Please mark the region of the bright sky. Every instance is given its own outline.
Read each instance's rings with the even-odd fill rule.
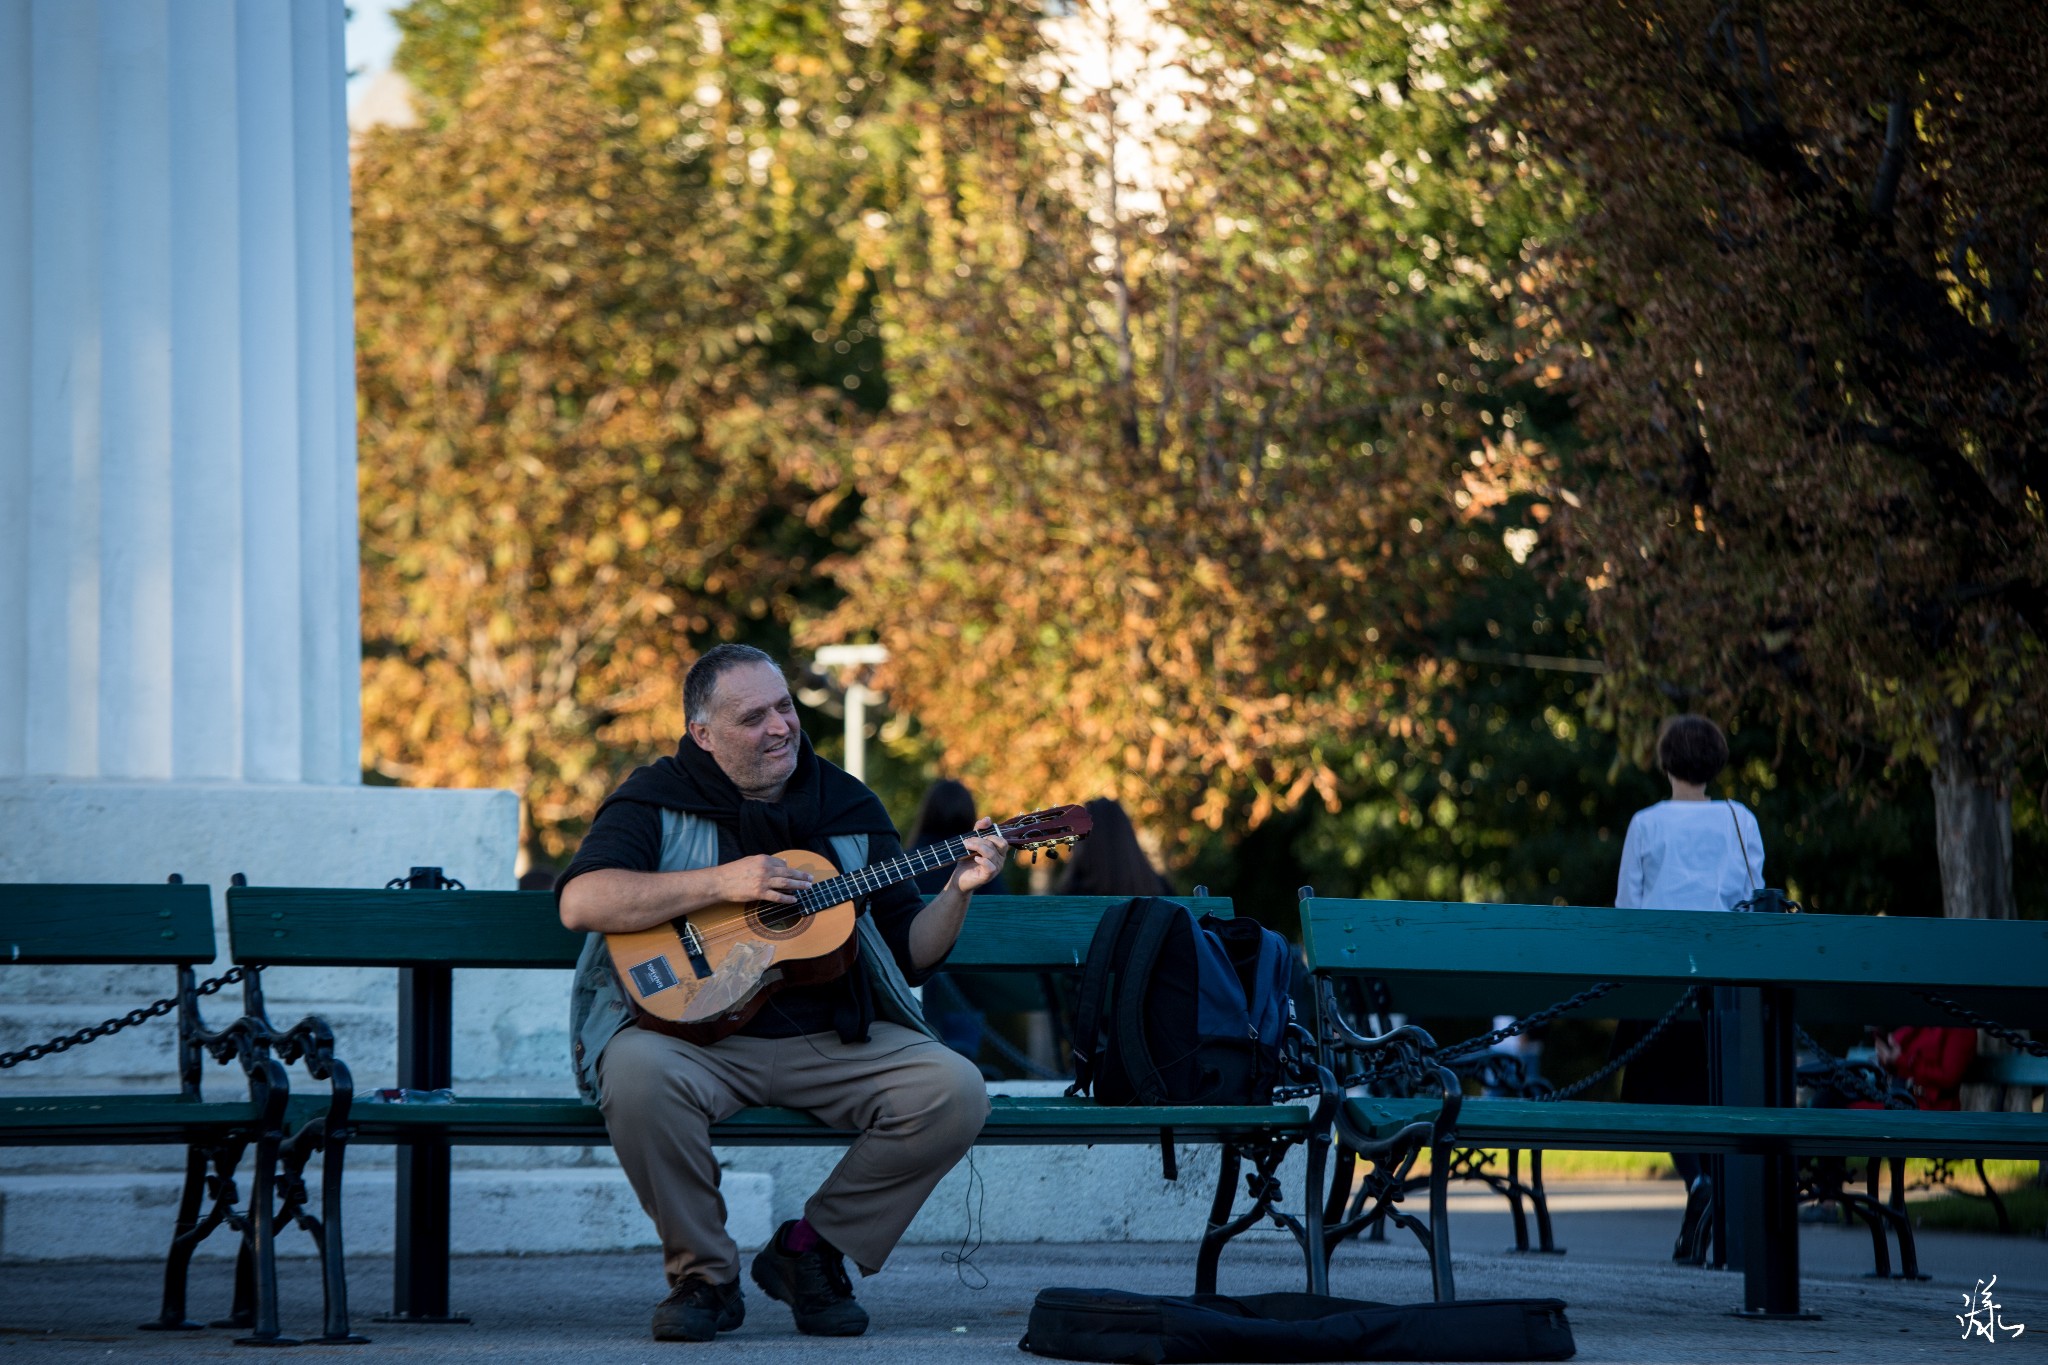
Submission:
[[[399,39],[398,31],[390,16],[390,10],[404,7],[406,0],[347,0],[351,13],[346,28],[346,58],[349,70],[361,73],[348,82],[348,99],[352,105],[376,74],[388,68]]]

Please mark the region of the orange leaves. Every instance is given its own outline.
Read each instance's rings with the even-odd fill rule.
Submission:
[[[791,261],[761,245],[750,209],[719,191],[679,179],[561,45],[515,32],[489,51],[462,112],[440,129],[371,136],[357,166],[360,380],[366,414],[361,457],[366,764],[416,783],[512,786],[524,795],[537,856],[563,848],[563,819],[586,819],[620,767],[672,742],[680,725],[679,674],[695,641],[737,634],[792,603],[831,515],[810,505],[835,476],[817,450],[832,404],[791,403],[787,381],[760,357],[790,296]],[[756,317],[750,342],[734,341],[733,314]],[[844,269],[832,260],[818,286],[828,291]]]
[[[369,140],[359,174],[367,752],[409,778],[518,784],[543,845],[624,760],[672,734],[681,655],[708,638],[799,625],[801,639],[880,638],[893,656],[878,683],[992,806],[1111,791],[1159,828],[1237,828],[1308,800],[1336,803],[1359,747],[1435,734],[1433,642],[1450,607],[1509,563],[1500,533],[1555,482],[1550,451],[1526,439],[1513,366],[1555,366],[1562,383],[1592,363],[1526,326],[1512,281],[1560,271],[1531,244],[1552,188],[1547,167],[1505,156],[1487,5],[1447,0],[1371,12],[1332,0],[1251,9],[1210,0],[1174,4],[1169,84],[1105,78],[1095,48],[1063,49],[1033,7],[937,8],[862,36],[860,6],[709,4],[662,25],[631,0],[505,0],[471,9],[488,41],[433,52],[439,128]]]

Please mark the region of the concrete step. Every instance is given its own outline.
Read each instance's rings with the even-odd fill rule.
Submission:
[[[1219,1148],[1182,1146],[1178,1182],[1162,1180],[1156,1146],[981,1147],[945,1177],[905,1234],[908,1244],[1127,1242],[1172,1241],[1200,1236],[1215,1183]],[[454,1250],[474,1253],[623,1250],[654,1246],[654,1231],[608,1150],[458,1149],[452,1188]],[[0,1173],[0,1261],[158,1256],[172,1234],[180,1169],[167,1169]],[[777,1223],[797,1216],[843,1154],[839,1147],[719,1148],[730,1231],[742,1247],[761,1246]],[[388,1149],[362,1148],[351,1150],[343,1235],[351,1250],[382,1254],[392,1247],[394,1173]],[[1280,1170],[1285,1208],[1298,1209],[1302,1198],[1303,1160],[1297,1149]],[[301,1233],[281,1237],[281,1254],[310,1254]],[[205,1254],[229,1255],[232,1243],[217,1235]],[[151,1149],[151,1156],[175,1157],[175,1149]]]
[[[530,1171],[458,1170],[452,1178],[452,1250],[458,1254],[516,1254],[639,1249],[657,1245],[653,1226],[617,1168],[579,1167]],[[176,1217],[180,1178],[167,1172],[0,1176],[0,1262],[160,1258],[168,1247]],[[343,1240],[350,1253],[390,1254],[393,1247],[395,1173],[374,1169],[347,1173]],[[773,1231],[774,1181],[769,1174],[728,1172],[723,1181],[730,1233],[744,1250],[763,1246]],[[279,1233],[280,1256],[312,1256],[311,1239],[293,1229]],[[228,1257],[236,1251],[234,1236],[222,1230],[202,1245],[200,1256]],[[315,1180],[311,1199],[317,1212],[319,1193]]]

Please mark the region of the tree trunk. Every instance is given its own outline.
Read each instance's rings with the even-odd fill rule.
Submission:
[[[1970,736],[1963,715],[1951,711],[1937,726],[1938,762],[1933,774],[1939,866],[1945,917],[2001,919],[2017,917],[2012,884],[2011,757],[2002,750],[1988,755]]]
[[[1988,755],[1970,737],[1964,716],[1951,710],[1937,726],[1938,763],[1933,774],[1939,866],[1945,917],[2000,919],[2017,917],[2012,885],[2010,757],[2002,751]],[[1959,1102],[1965,1111],[1996,1111],[2009,1101],[1998,1086],[1972,1084],[1963,1086]],[[1979,1032],[1978,1053],[1989,1057],[2009,1051],[2001,1041]]]

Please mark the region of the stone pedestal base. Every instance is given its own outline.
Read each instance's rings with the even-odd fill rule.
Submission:
[[[379,888],[415,865],[437,865],[472,889],[511,889],[517,848],[517,798],[510,792],[233,783],[12,780],[0,781],[0,882],[157,882],[173,873],[214,888],[219,955],[212,974],[227,969],[224,891],[239,871],[252,885]],[[281,969],[266,974],[265,996],[280,1025],[311,1011],[329,1019],[360,1087],[395,1083],[395,971],[362,969]],[[169,968],[9,968],[0,1014],[0,1046],[15,1046],[92,1023],[172,991]],[[158,1022],[13,1071],[11,1082],[75,1084],[86,1076],[147,1090],[175,1085],[174,1026]],[[514,1034],[566,1029],[566,981],[542,979],[554,974],[509,973],[496,990],[477,994],[463,1031],[488,1035],[517,1020]],[[496,1056],[468,1057],[469,1075],[481,1079],[525,1075]],[[530,1064],[566,1074],[565,1045],[525,1049]],[[564,1001],[562,1015],[538,1019],[534,997]],[[232,1017],[233,995],[209,1001],[209,1019]]]
[[[513,887],[519,808],[513,793],[227,782],[145,782],[0,779],[0,883],[162,883],[171,872],[214,888],[219,958],[204,976],[227,969],[224,889],[237,871],[256,886],[379,887],[416,865],[435,865],[475,890]],[[457,1032],[458,1080],[531,1091],[537,1080],[568,1090],[566,973],[507,973],[492,989],[458,992],[471,1016]],[[396,972],[364,969],[279,969],[265,974],[265,992],[272,1017],[282,1025],[315,1012],[335,1026],[339,1053],[363,1090],[395,1083]],[[171,968],[0,967],[0,1050],[82,1028],[174,991]],[[161,1019],[7,1073],[10,1089],[170,1091],[176,1089],[175,1024]],[[175,1191],[177,1178],[152,1173],[170,1155],[150,1149],[0,1149],[0,1176],[91,1176],[98,1183]],[[170,1228],[169,1210],[163,1219],[116,1219],[101,1255],[161,1256]],[[206,1017],[217,1026],[238,1012],[239,993],[232,989],[205,1002]],[[205,1093],[219,1097],[239,1091],[239,1072],[210,1066]],[[13,1217],[2,1256],[42,1256]],[[315,1085],[301,1072],[293,1076],[294,1089]]]
[[[367,887],[404,875],[411,865],[438,865],[474,889],[510,889],[517,850],[517,797],[510,792],[228,782],[108,781],[19,778],[0,780],[0,882],[160,882],[173,871],[221,890],[236,871],[257,885]]]

